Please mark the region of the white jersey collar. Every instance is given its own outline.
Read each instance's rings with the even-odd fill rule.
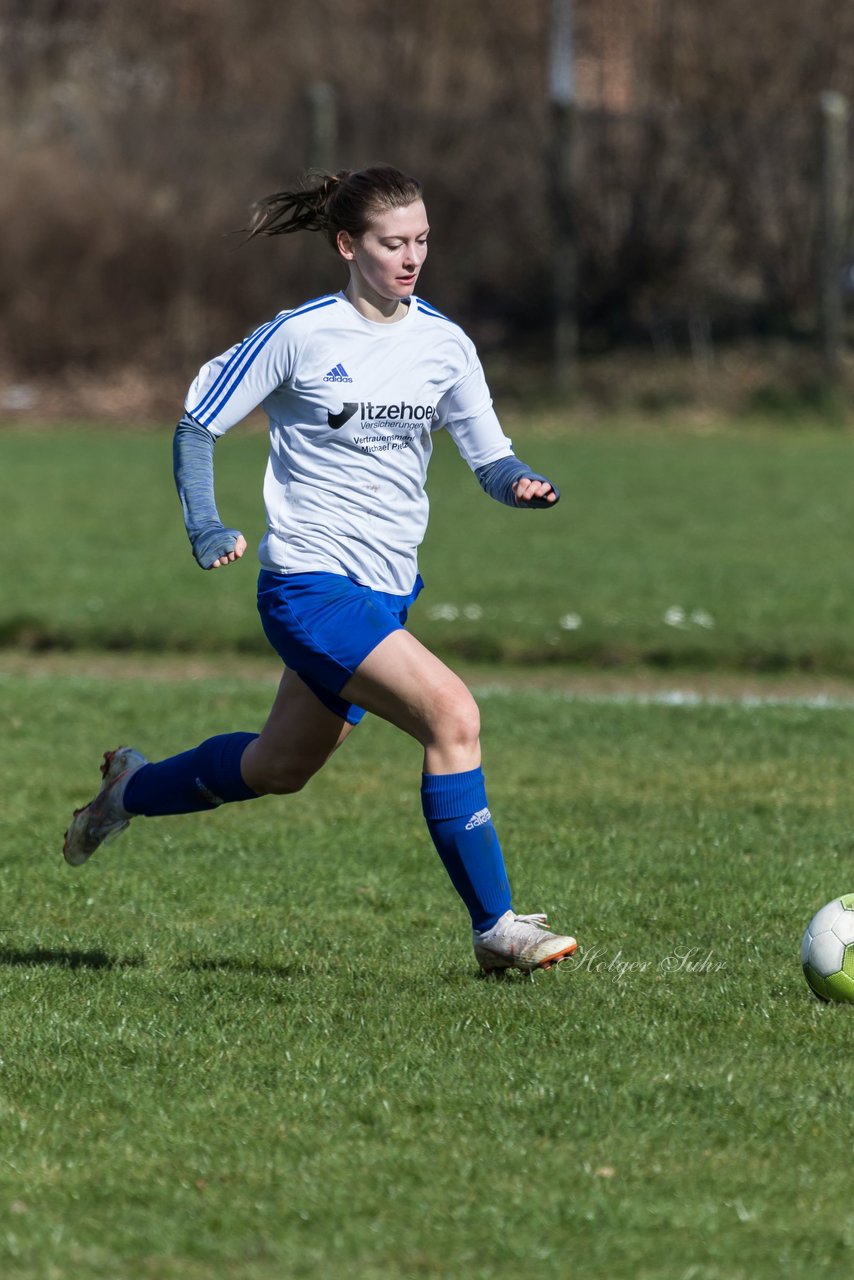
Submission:
[[[408,324],[416,310],[416,299],[414,295],[401,300],[407,305],[407,312],[399,321],[389,322],[373,321],[362,315],[353,305],[343,291],[339,291],[336,297],[345,304],[350,315],[368,331],[373,333],[390,332],[398,332],[402,325]]]

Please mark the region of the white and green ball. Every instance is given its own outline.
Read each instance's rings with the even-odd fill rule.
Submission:
[[[854,894],[847,894],[828,903],[817,912],[808,925],[803,937],[800,956],[805,977],[813,992],[821,999],[828,1001],[854,1002]]]

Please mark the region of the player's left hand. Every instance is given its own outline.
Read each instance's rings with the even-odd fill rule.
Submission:
[[[522,506],[543,506],[552,505],[558,500],[558,496],[553,487],[549,482],[528,477],[523,477],[514,485],[513,490],[517,505]]]
[[[247,548],[247,544],[245,539],[242,534],[239,534],[235,543],[234,549],[214,560],[209,568],[214,569],[222,567],[239,559],[243,556]]]

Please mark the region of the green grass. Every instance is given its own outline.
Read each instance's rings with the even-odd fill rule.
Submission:
[[[700,435],[622,428],[603,433],[512,430],[519,453],[562,485],[563,504],[551,514],[510,512],[487,501],[447,440],[440,440],[431,471],[432,521],[421,564],[429,589],[413,614],[414,630],[441,653],[492,661],[482,699],[487,779],[520,910],[543,910],[582,940],[580,958],[536,979],[486,983],[476,977],[465,920],[431,848],[419,813],[419,750],[382,723],[367,721],[305,793],[195,817],[142,821],[78,872],[64,866],[58,852],[69,811],[92,793],[99,750],[126,739],[158,758],[220,731],[260,724],[275,683],[240,676],[240,653],[266,652],[254,608],[254,564],[205,575],[193,566],[171,485],[169,434],[50,429],[0,435],[0,493],[15,552],[0,593],[0,644],[32,648],[112,648],[168,655],[150,679],[92,679],[43,670],[0,680],[5,782],[0,834],[0,1269],[3,1280],[306,1280],[345,1275],[361,1280],[566,1280],[755,1280],[846,1275],[853,1262],[854,1213],[845,1208],[852,1092],[845,1070],[854,1010],[816,1003],[798,971],[799,936],[818,905],[853,888],[850,711],[792,706],[646,706],[562,698],[555,688],[522,686],[507,660],[851,674],[850,436],[748,424]],[[217,448],[217,490],[222,514],[258,542],[265,438],[237,431]],[[169,655],[180,649],[221,661],[221,678],[184,678]]]
[[[852,1089],[846,1070],[854,1010],[816,1003],[797,968],[800,933],[819,904],[852,887],[851,712],[790,707],[648,707],[565,700],[545,690],[482,696],[489,791],[521,910],[545,909],[583,941],[582,959],[533,980],[478,981],[462,915],[424,833],[418,802],[419,751],[384,724],[369,720],[305,793],[181,819],[143,820],[80,871],[64,867],[57,851],[69,809],[91,792],[98,748],[126,738],[158,757],[221,729],[258,724],[273,690],[250,680],[104,681],[49,676],[0,681],[6,794],[0,824],[0,1275],[9,1280],[273,1280],[350,1275],[362,1280],[510,1280],[529,1273],[551,1280],[576,1274],[612,1280],[749,1280],[847,1275],[854,1251],[854,1212],[846,1207]]]
[[[845,433],[744,424],[701,435],[651,429],[543,434],[522,423],[512,429],[519,455],[556,478],[564,499],[553,513],[512,512],[486,499],[448,439],[439,438],[431,470],[432,521],[421,560],[428,591],[413,612],[413,630],[441,654],[483,659],[854,673],[850,634],[854,562],[844,551],[854,543],[854,512],[849,493],[854,441]],[[67,430],[5,432],[0,439],[0,495],[15,542],[15,572],[5,576],[0,601],[0,643],[43,646],[266,652],[254,605],[254,558],[228,571],[203,575],[191,559],[171,481],[170,434]],[[253,548],[261,534],[260,488],[267,450],[264,436],[238,430],[217,447],[217,490],[223,518],[244,528]]]

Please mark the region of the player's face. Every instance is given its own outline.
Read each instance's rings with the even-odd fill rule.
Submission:
[[[424,204],[419,200],[407,206],[386,211],[375,218],[366,232],[357,239],[344,232],[338,234],[338,249],[349,264],[352,284],[362,296],[374,297],[376,301],[396,304],[413,292],[419,273],[427,254],[427,237],[429,229]]]

